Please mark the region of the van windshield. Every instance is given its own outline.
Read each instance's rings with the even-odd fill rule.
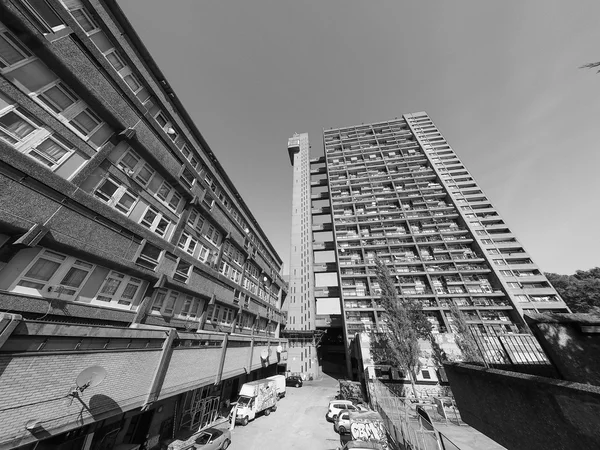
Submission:
[[[238,407],[242,407],[249,406],[251,402],[252,398],[247,396],[240,396],[238,399]]]

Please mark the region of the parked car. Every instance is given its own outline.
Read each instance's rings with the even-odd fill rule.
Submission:
[[[180,441],[175,441],[168,445],[168,450],[173,450],[177,449],[182,450],[226,450],[229,446],[231,442],[231,434],[229,429],[207,428],[192,436],[184,442]]]
[[[202,431],[195,440],[193,448],[197,450],[226,450],[229,446],[231,442],[231,435],[229,429],[208,428]]]
[[[348,441],[342,448],[338,447],[338,450],[382,450],[386,449],[379,443],[370,441]]]
[[[350,410],[340,412],[338,416],[334,422],[334,431],[340,434],[350,433]],[[357,410],[356,412],[370,412],[370,409],[363,405],[354,405]]]
[[[329,404],[328,410],[326,416],[327,421],[331,422],[335,422],[339,414],[344,411],[360,411],[362,407],[355,406],[351,401],[347,400],[332,400]]]
[[[290,376],[286,378],[286,386],[293,386],[297,388],[301,387],[303,384],[302,378],[298,376]]]

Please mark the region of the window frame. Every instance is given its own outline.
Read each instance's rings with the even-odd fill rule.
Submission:
[[[117,178],[109,174],[109,175],[102,178],[102,179],[94,189],[92,195],[115,210],[127,216],[131,213],[139,201],[140,199],[139,195],[132,191]],[[99,191],[107,182],[111,182],[117,186],[117,188],[113,194],[106,200],[97,194]],[[122,199],[125,195],[129,195],[134,198],[133,202],[127,211],[118,207]],[[107,194],[101,193],[107,197]]]
[[[138,223],[143,226],[155,234],[167,240],[170,236],[171,230],[173,222],[155,207],[152,205],[148,205],[141,217]],[[158,226],[163,219],[168,222],[166,229],[164,234],[157,232]],[[156,214],[151,223],[145,219],[149,211]],[[149,225],[145,224],[149,223]]]
[[[78,24],[81,29],[87,36],[91,36],[91,35],[101,31],[98,23],[91,16],[85,8],[86,7],[78,7],[69,11],[74,21]],[[85,30],[80,21],[75,17],[74,12],[79,10],[83,14],[90,24],[94,26],[90,31]]]
[[[81,259],[48,249],[42,248],[38,253],[15,279],[8,290],[12,292],[38,297],[55,298],[65,300],[76,301],[81,291],[88,281],[96,266]],[[47,280],[37,279],[27,274],[41,258],[59,264]],[[65,286],[61,284],[72,268],[75,268],[87,272],[78,286],[74,288],[69,286]],[[19,285],[23,282],[28,282],[32,284],[40,284],[41,288]],[[65,289],[74,291],[65,295]],[[48,289],[55,286],[59,289]],[[81,267],[86,264],[89,267]]]
[[[0,34],[17,53],[21,54],[22,58],[18,61],[14,63],[10,64],[6,60],[0,59],[0,73],[4,73],[6,71],[10,71],[27,64],[32,61],[36,58],[30,50],[25,46],[8,30],[0,23]]]
[[[111,270],[107,275],[102,284],[91,301],[91,303],[99,305],[108,306],[115,308],[129,310],[133,308],[136,301],[142,293],[145,282],[144,280],[121,273],[117,271]],[[102,293],[101,291],[106,285],[110,279],[119,280],[119,285],[113,294]],[[136,286],[136,290],[131,300],[127,299],[123,299],[123,294],[130,285]],[[108,301],[99,299],[100,296],[108,298]]]

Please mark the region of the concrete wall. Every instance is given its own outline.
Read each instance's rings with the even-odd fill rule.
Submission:
[[[575,450],[600,448],[600,434],[598,430],[598,417],[600,417],[600,388],[576,383],[461,364],[445,364],[446,372],[463,420],[467,423],[509,449],[514,450],[546,450],[550,449]]]
[[[533,314],[525,316],[526,321],[552,363],[556,368],[562,378],[566,380],[600,386],[600,338],[600,316],[589,314]]]
[[[153,399],[152,392],[159,392],[158,401],[244,373],[250,358],[251,339],[255,340],[255,353],[252,366],[258,368],[276,364],[275,351],[265,365],[260,360],[260,351],[268,348],[266,339],[243,336],[228,336],[228,346],[223,348],[225,333],[178,333],[174,330],[79,326],[21,321],[17,315],[5,315],[0,331],[0,442],[0,450],[47,438],[142,406]],[[91,366],[102,366],[106,371],[106,376],[100,385],[88,388],[77,398],[68,397],[76,387],[76,379],[80,372]],[[26,430],[26,424],[31,421],[39,423],[34,430]],[[9,319],[17,323],[16,327],[7,329],[5,322]],[[281,341],[273,339],[270,344],[276,347]],[[221,360],[225,363],[222,371]]]

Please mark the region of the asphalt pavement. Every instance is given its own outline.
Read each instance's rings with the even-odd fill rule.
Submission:
[[[260,416],[246,426],[237,425],[232,432],[230,450],[334,450],[340,447],[338,434],[334,432],[332,423],[326,421],[325,416],[329,402],[334,398],[338,390],[338,381],[324,374],[321,380],[305,382],[302,388],[286,387],[286,397],[279,400],[277,411],[267,416]]]

